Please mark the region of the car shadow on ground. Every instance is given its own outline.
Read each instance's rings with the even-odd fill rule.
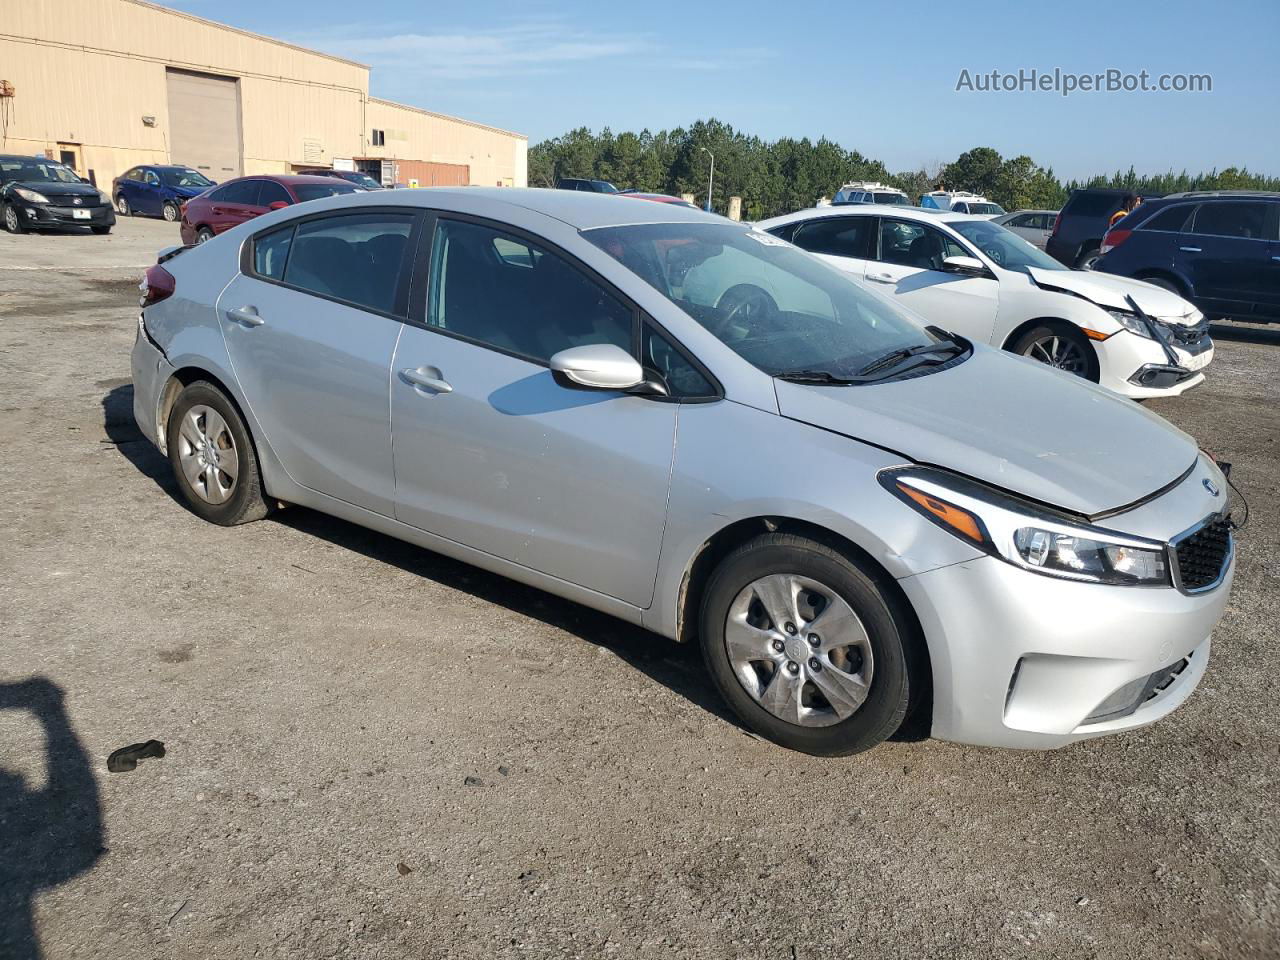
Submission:
[[[0,955],[8,960],[37,960],[42,955],[35,929],[33,903],[36,896],[87,871],[104,852],[102,816],[97,785],[88,757],[68,719],[61,688],[43,677],[0,684],[0,710],[30,713],[43,731],[44,744],[22,742],[21,738],[0,742]],[[6,756],[15,759],[21,753],[28,769],[32,757],[38,757],[43,745],[44,785],[30,784],[27,777],[4,765]]]
[[[1280,323],[1264,327],[1255,325],[1238,325],[1233,323],[1215,322],[1210,325],[1210,335],[1213,340],[1234,341],[1275,346],[1280,346]]]
[[[746,731],[713,688],[695,644],[678,644],[619,619],[403,541],[309,509],[292,507],[273,515],[274,520],[290,528],[360,554],[562,630],[589,643],[606,648],[628,664],[712,714]],[[127,382],[113,385],[102,401],[105,442],[113,444],[128,461],[178,503],[186,507],[167,460],[142,434],[133,418],[133,386]]]

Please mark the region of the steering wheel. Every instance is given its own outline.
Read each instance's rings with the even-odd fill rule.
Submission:
[[[739,324],[757,332],[761,324],[778,318],[780,312],[777,303],[766,290],[753,284],[741,283],[728,288],[721,296],[716,305],[718,316],[712,332],[719,336]]]

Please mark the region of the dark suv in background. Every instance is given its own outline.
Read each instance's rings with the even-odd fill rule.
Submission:
[[[573,190],[586,192],[605,193],[613,194],[619,192],[616,186],[608,181],[592,179],[576,178],[559,178],[556,182],[556,189]]]
[[[1261,322],[1280,322],[1280,193],[1236,191],[1178,193],[1144,203],[1112,227],[1103,240],[1103,254],[1092,267],[1098,271],[1146,280],[1171,290],[1192,301],[1205,315]]]
[[[1075,189],[1059,213],[1052,233],[1047,241],[1045,251],[1066,266],[1078,269],[1089,269],[1100,253],[1102,239],[1107,231],[1112,215],[1122,208],[1125,198],[1134,191],[1108,188]]]

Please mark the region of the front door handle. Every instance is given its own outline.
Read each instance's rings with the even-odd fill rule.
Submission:
[[[1178,249],[1185,252],[1201,252],[1201,247],[1182,246]]]
[[[255,327],[263,325],[265,321],[258,313],[255,307],[248,305],[230,309],[225,312],[228,318],[247,327]]]
[[[880,274],[868,274],[867,279],[875,282],[884,283],[895,283],[896,281],[894,277],[886,273]]]
[[[405,369],[400,372],[402,379],[416,387],[443,394],[451,392],[453,387],[439,375],[440,371],[434,368],[420,367]],[[433,372],[437,376],[432,376]]]

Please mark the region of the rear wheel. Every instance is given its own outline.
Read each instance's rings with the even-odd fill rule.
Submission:
[[[162,212],[164,220],[171,222],[177,222],[180,217],[180,210],[177,204],[172,202],[165,202]]]
[[[263,518],[270,512],[254,449],[245,424],[234,406],[218,388],[206,381],[196,381],[183,389],[174,403],[167,425],[168,454],[178,483],[193,512],[212,523],[231,526]]]
[[[196,244],[202,244],[210,240],[214,237],[214,232],[208,227],[200,227],[196,233]]]
[[[1096,353],[1091,343],[1077,327],[1064,323],[1045,322],[1023,333],[1011,346],[1011,351],[1073,374],[1094,382],[1099,381],[1099,367]]]
[[[1090,246],[1081,251],[1076,260],[1073,268],[1083,270],[1091,270],[1094,264],[1099,258],[1101,254],[1098,246]]]
[[[19,234],[23,233],[25,229],[18,212],[16,208],[9,203],[4,206],[3,216],[5,228],[8,232],[15,234]]]
[[[132,210],[126,198],[122,195],[116,198],[116,207],[118,215],[127,217],[132,215]]]
[[[872,748],[893,734],[906,717],[911,687],[907,638],[875,578],[840,553],[811,539],[773,532],[750,541],[723,560],[708,585],[701,612],[700,637],[704,658],[718,690],[748,727],[782,746],[817,755],[847,755]]]
[[[1140,276],[1137,278],[1145,282],[1169,291],[1180,296],[1186,296],[1180,285],[1164,276],[1158,275],[1151,276]]]

